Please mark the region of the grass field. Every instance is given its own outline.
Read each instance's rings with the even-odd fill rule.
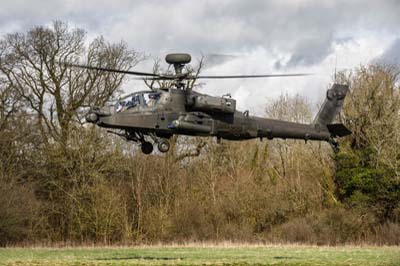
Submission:
[[[194,247],[138,247],[130,248],[124,247],[96,248],[12,248],[0,249],[0,265],[63,265],[85,266],[106,265],[279,265],[304,266],[347,265],[352,266],[361,265],[365,266],[374,265],[380,266],[395,265],[400,265],[400,247],[316,247],[294,246],[256,246],[242,247],[238,246],[224,247],[220,246],[212,247],[192,246]]]

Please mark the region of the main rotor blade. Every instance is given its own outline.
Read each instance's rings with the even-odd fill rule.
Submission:
[[[199,75],[201,76],[196,76],[190,75],[178,77],[175,75],[162,75],[151,73],[146,72],[130,71],[114,69],[107,68],[101,67],[91,66],[76,64],[62,63],[65,65],[71,67],[81,68],[85,69],[102,71],[109,72],[140,76],[147,77],[152,77],[145,80],[165,80],[182,79],[180,80],[187,79],[236,79],[243,78],[241,79],[256,78],[260,78],[283,77],[290,77],[307,76],[313,74],[305,73],[283,74],[277,74],[255,75],[222,75],[208,76],[210,75],[205,76]]]
[[[64,65],[71,67],[81,68],[85,69],[102,71],[109,72],[125,74],[142,76],[157,77],[161,77],[160,75],[152,73],[143,72],[133,71],[129,71],[113,69],[100,67],[91,66],[75,64],[64,63]]]
[[[203,79],[240,79],[259,78],[263,78],[284,77],[294,77],[305,76],[314,75],[311,73],[295,73],[293,74],[277,74],[255,75],[237,75],[205,76],[201,76],[203,75],[197,76],[191,75],[183,76],[179,78],[176,76],[162,76],[147,78],[136,78],[134,79],[141,80],[169,80],[180,79],[184,80]]]
[[[202,75],[192,78],[201,79],[232,79],[241,78],[245,79],[250,78],[262,78],[281,77],[289,77],[308,76],[313,74],[307,73],[295,73],[293,74],[276,74],[256,75],[230,75],[210,76],[202,76]]]
[[[169,76],[161,76],[161,75],[157,77],[148,77],[150,78],[145,77],[139,78],[141,77],[133,78],[135,80],[155,81],[170,80],[177,80],[181,79],[173,75]],[[181,78],[182,80],[189,79],[195,79],[195,77],[192,77],[188,78]]]

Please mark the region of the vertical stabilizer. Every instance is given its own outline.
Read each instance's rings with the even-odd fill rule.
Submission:
[[[328,125],[332,124],[333,121],[342,108],[345,97],[348,91],[348,86],[346,85],[334,84],[327,92],[326,98],[323,104],[313,122],[314,126],[321,129],[327,128]]]

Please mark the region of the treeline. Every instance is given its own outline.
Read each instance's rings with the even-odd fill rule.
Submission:
[[[56,22],[50,27],[36,27],[25,33],[17,33],[3,36],[0,42],[0,245],[69,243],[125,244],[169,242],[206,241],[293,242],[319,244],[368,243],[377,244],[400,244],[400,101],[398,68],[379,65],[366,66],[339,75],[339,81],[350,85],[351,89],[340,118],[355,134],[340,141],[341,151],[335,155],[327,143],[282,140],[233,142],[224,141],[220,144],[209,138],[173,137],[171,151],[166,154],[142,155],[135,146],[111,135],[94,126],[83,123],[82,115],[86,107],[105,104],[109,99],[117,96],[123,79],[121,75],[68,68],[59,63],[84,61],[89,64],[122,69],[129,69],[142,59],[142,55],[128,49],[124,43],[111,44],[99,37],[86,46],[87,41],[83,30],[70,28],[62,22]],[[312,118],[311,107],[307,100],[299,96],[282,95],[277,101],[266,103],[266,116],[298,122],[310,122]]]

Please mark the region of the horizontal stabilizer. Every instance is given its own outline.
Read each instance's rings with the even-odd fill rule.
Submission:
[[[327,127],[329,131],[332,135],[334,137],[341,137],[349,135],[352,133],[349,129],[344,126],[344,125],[340,123],[338,124],[328,124]]]

